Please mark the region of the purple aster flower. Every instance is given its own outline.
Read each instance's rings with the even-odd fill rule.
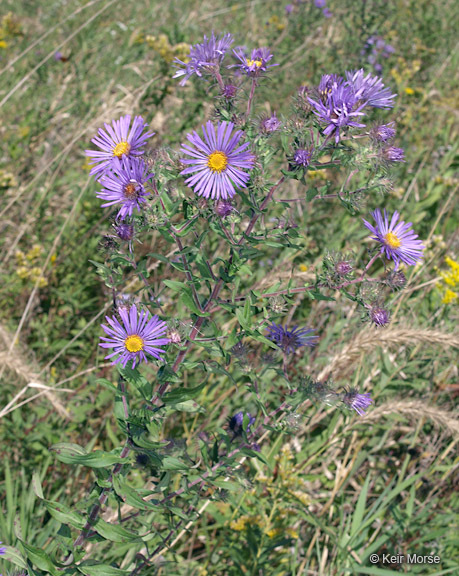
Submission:
[[[90,141],[96,144],[102,151],[85,150],[86,154],[92,160],[91,165],[94,165],[89,174],[96,175],[96,179],[112,168],[112,163],[115,158],[132,157],[138,156],[143,153],[142,148],[147,140],[155,134],[151,132],[142,133],[148,125],[143,120],[142,116],[136,116],[130,130],[131,116],[127,115],[118,120],[114,120],[111,126],[105,123],[105,131],[102,129],[97,130],[99,135]]]
[[[392,108],[394,104],[393,100],[397,95],[392,93],[390,88],[385,88],[381,78],[370,74],[364,75],[364,70],[361,69],[353,72],[346,72],[346,83],[353,91],[357,101],[365,101],[365,104],[378,108]]]
[[[222,96],[228,100],[231,100],[235,98],[237,94],[239,87],[233,84],[225,84],[223,89],[222,92]]]
[[[285,7],[285,11],[287,15],[291,14],[293,12],[294,8],[292,4],[287,4]]]
[[[369,310],[369,315],[371,320],[376,326],[383,327],[389,324],[390,320],[390,313],[384,308],[380,306],[375,306]]]
[[[365,416],[365,411],[373,402],[370,393],[366,393],[362,394],[358,393],[356,389],[352,388],[344,393],[342,397],[342,401],[348,408],[353,409],[361,416]]]
[[[375,235],[372,239],[381,243],[381,247],[380,252],[385,254],[388,259],[392,259],[396,264],[395,268],[397,271],[400,261],[408,265],[414,265],[423,258],[423,251],[425,247],[411,228],[411,223],[406,223],[403,221],[398,222],[399,218],[399,214],[396,210],[390,220],[388,213],[384,209],[384,219],[380,210],[376,209],[372,214],[376,222],[376,227],[363,220],[366,227]]]
[[[324,17],[328,19],[329,18],[331,18],[333,14],[330,11],[327,7],[325,7],[322,12]]]
[[[267,338],[273,342],[287,354],[293,353],[299,348],[303,346],[312,347],[316,345],[319,336],[312,335],[313,329],[299,329],[297,325],[291,329],[278,325],[274,322],[273,322],[268,328]]]
[[[106,202],[100,206],[105,207],[117,204],[122,204],[116,217],[122,220],[127,216],[131,216],[135,207],[139,212],[141,204],[145,202],[145,197],[149,195],[149,192],[145,190],[144,184],[153,177],[153,173],[147,173],[146,166],[144,161],[136,158],[122,158],[122,160],[115,158],[112,162],[112,171],[103,175],[100,182],[103,186],[102,190],[95,195]]]
[[[230,418],[229,423],[229,427],[236,435],[241,433],[243,424],[244,416],[243,411],[240,411]],[[255,421],[255,417],[249,413],[245,413],[248,418],[248,422],[247,427],[245,431],[248,433],[251,427]]]
[[[188,62],[184,62],[176,58],[173,65],[178,69],[172,78],[184,77],[180,82],[180,86],[184,86],[191,76],[195,73],[198,77],[202,77],[203,73],[212,73],[214,69],[219,67],[227,51],[230,47],[233,41],[232,35],[228,33],[223,35],[219,38],[212,32],[210,38],[204,37],[203,42],[190,47],[190,53],[188,56]]]
[[[326,5],[326,0],[314,0],[315,7],[320,8],[324,8]]]
[[[383,142],[384,143],[394,138],[396,134],[396,131],[394,127],[394,122],[390,122],[389,124],[385,125],[379,125],[372,128],[369,133],[370,137],[379,142]]]
[[[235,209],[229,200],[220,200],[215,204],[214,208],[215,212],[222,218],[226,218],[231,212],[235,211]]]
[[[302,166],[305,167],[309,166],[309,164],[311,159],[312,153],[310,150],[304,149],[298,149],[294,152],[293,159],[294,163],[298,166]]]
[[[392,163],[401,162],[405,162],[405,157],[404,150],[401,148],[391,146],[386,148],[382,152],[383,158],[389,162],[394,162]]]
[[[336,89],[336,87],[340,86],[344,83],[344,79],[340,76],[335,74],[326,74],[322,76],[317,89],[319,94],[320,99],[326,104],[327,100],[333,89]]]
[[[6,550],[5,548],[1,546],[2,542],[0,540],[0,555],[4,555]]]
[[[119,312],[123,326],[116,317],[110,318],[106,316],[106,320],[110,326],[101,325],[108,337],[100,337],[105,341],[98,345],[104,348],[112,348],[116,350],[104,358],[108,359],[117,355],[112,364],[120,363],[124,367],[132,359],[132,368],[143,360],[147,362],[145,352],[157,359],[166,351],[160,347],[169,344],[169,339],[164,336],[167,329],[166,322],[159,320],[158,316],[152,316],[149,320],[149,313],[143,310],[138,314],[136,306],[132,305],[129,311],[120,307]]]
[[[315,110],[313,111],[320,121],[327,124],[324,130],[324,134],[328,136],[335,133],[335,142],[338,143],[340,138],[340,130],[345,127],[363,127],[366,125],[353,120],[353,118],[365,115],[361,110],[365,104],[358,105],[355,95],[350,87],[343,85],[339,85],[335,83],[332,88],[325,103],[309,99]]]
[[[335,272],[340,276],[345,276],[351,273],[353,270],[352,263],[351,265],[350,261],[345,260],[341,260],[335,263]]]
[[[261,119],[260,125],[262,132],[267,133],[271,133],[276,131],[280,129],[282,125],[281,121],[277,117],[275,113],[271,114],[273,115]]]
[[[116,233],[119,238],[124,241],[131,241],[134,235],[134,226],[131,224],[127,224],[121,223],[117,225],[116,224],[115,229]]]
[[[238,66],[241,71],[245,72],[248,76],[255,77],[259,76],[269,68],[278,65],[276,64],[267,64],[274,57],[270,50],[266,47],[259,48],[252,50],[250,58],[246,53],[244,48],[240,47],[232,52],[241,63],[230,67]]]
[[[234,124],[226,121],[219,122],[217,128],[209,121],[202,128],[204,135],[204,141],[196,132],[187,135],[188,140],[194,147],[184,144],[181,151],[193,158],[180,159],[183,163],[190,166],[180,173],[184,175],[193,174],[184,181],[197,195],[219,200],[231,198],[236,194],[236,188],[245,188],[251,176],[242,169],[252,169],[254,162],[254,157],[248,149],[250,142],[237,146],[244,133],[239,130],[233,133]]]

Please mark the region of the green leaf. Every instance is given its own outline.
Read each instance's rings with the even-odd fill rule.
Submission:
[[[184,291],[181,295],[181,300],[188,309],[196,315],[205,317],[211,315],[208,313],[206,313],[200,310],[197,306],[191,294],[187,291]]]
[[[165,285],[172,290],[176,292],[181,292],[185,290],[186,290],[186,286],[184,282],[182,282],[171,280],[163,280],[164,285]]]
[[[105,521],[101,518],[98,518],[96,522],[92,525],[98,534],[104,538],[113,542],[130,542],[138,540],[139,536],[131,532],[120,526],[115,524],[111,524]]]
[[[113,567],[109,565],[101,564],[92,564],[82,563],[77,567],[80,572],[88,576],[120,576],[129,574],[129,571],[119,569]]]
[[[56,519],[63,524],[68,524],[80,530],[84,527],[86,522],[84,518],[78,513],[73,511],[67,506],[61,503],[44,500],[44,504],[47,509],[51,515]]]
[[[336,301],[335,300],[335,298],[323,295],[318,291],[314,290],[309,290],[305,293],[313,300]]]
[[[166,404],[174,404],[192,399],[199,395],[199,394],[206,385],[205,382],[193,388],[185,388],[183,387],[174,389],[167,393],[163,397],[163,402]]]
[[[10,546],[1,546],[5,550],[4,554],[2,558],[8,561],[21,568],[25,569],[27,568],[27,564],[23,557],[18,549]]]
[[[30,545],[21,540],[20,541],[26,552],[27,556],[31,563],[35,564],[40,570],[44,570],[48,572],[54,576],[58,576],[59,572],[52,561],[50,557],[43,550]]]
[[[190,466],[186,464],[182,461],[177,458],[168,456],[167,456],[163,459],[162,468],[165,470],[188,470]]]
[[[193,400],[186,400],[188,401],[181,402],[174,404],[173,403],[173,408],[178,411],[192,413],[198,412],[203,413],[207,412],[206,411],[206,410],[196,402]]]
[[[69,443],[59,443],[50,447],[50,451],[54,451],[58,460],[68,464],[72,464],[85,465],[94,468],[104,468],[112,465],[116,463],[122,463],[128,461],[124,458],[121,458],[119,454],[120,450],[119,448],[110,452],[106,452],[98,450],[88,454],[86,452],[83,448],[78,445]]]

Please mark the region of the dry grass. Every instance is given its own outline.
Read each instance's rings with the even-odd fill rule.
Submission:
[[[431,345],[455,349],[459,348],[459,336],[456,334],[447,334],[437,330],[420,329],[398,328],[384,330],[373,328],[369,328],[360,332],[340,353],[333,357],[328,365],[320,374],[320,378],[326,378],[332,373],[341,376],[348,374],[354,369],[354,364],[364,355],[368,355],[380,348],[387,350],[394,349],[398,351],[407,347],[418,345]]]
[[[459,438],[459,422],[450,411],[439,409],[434,406],[430,406],[423,402],[418,400],[411,401],[394,401],[384,404],[372,411],[371,416],[372,420],[378,419],[393,414],[399,414],[417,422],[421,419],[429,419],[434,426],[445,429],[455,438]]]

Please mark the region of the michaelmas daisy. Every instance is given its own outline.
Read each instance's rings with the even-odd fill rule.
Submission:
[[[392,259],[396,265],[395,269],[397,269],[401,261],[408,265],[414,265],[420,261],[423,257],[423,251],[425,247],[411,228],[411,223],[399,222],[399,213],[395,211],[391,219],[385,209],[383,218],[380,210],[376,209],[372,214],[373,218],[375,219],[376,225],[372,225],[365,220],[363,220],[366,227],[375,235],[372,239],[378,241],[381,245],[380,253],[385,254],[388,259]]]
[[[171,341],[165,336],[167,329],[166,322],[160,320],[156,315],[149,318],[149,313],[143,310],[138,313],[136,306],[132,305],[129,311],[122,307],[118,311],[122,321],[122,325],[116,317],[106,317],[109,326],[101,325],[108,337],[100,337],[103,342],[98,345],[104,348],[114,348],[113,352],[104,358],[108,359],[117,355],[112,364],[120,363],[123,367],[132,360],[132,368],[142,361],[147,362],[145,352],[157,359],[166,351],[160,347],[166,345]]]
[[[233,133],[234,123],[222,121],[215,127],[209,120],[203,128],[204,140],[195,132],[186,136],[193,147],[183,143],[181,151],[192,158],[182,158],[180,162],[190,166],[181,172],[181,175],[193,174],[184,181],[197,195],[217,200],[231,198],[235,195],[237,188],[245,188],[251,176],[243,169],[249,170],[253,167],[254,157],[248,149],[250,144],[247,142],[239,146],[238,144],[243,135],[242,131],[238,130]]]

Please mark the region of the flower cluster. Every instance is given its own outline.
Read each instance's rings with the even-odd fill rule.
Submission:
[[[382,65],[379,61],[380,58],[388,59],[396,50],[380,36],[376,35],[372,35],[366,40],[365,45],[361,52],[361,56],[366,56],[368,62],[374,69],[376,73],[380,74],[382,71]]]
[[[320,124],[325,125],[323,132],[326,136],[334,136],[337,144],[340,140],[343,128],[362,127],[366,125],[360,121],[365,114],[364,109],[368,107],[379,108],[389,108],[393,107],[394,94],[387,88],[379,77],[364,73],[363,69],[345,73],[345,78],[337,75],[323,75],[317,89],[317,98],[307,97]]]
[[[219,71],[220,66],[226,53],[233,42],[233,38],[231,34],[225,34],[218,38],[213,31],[210,38],[204,37],[203,42],[189,47],[190,51],[185,62],[177,58],[175,60],[175,65],[178,69],[173,78],[182,78],[180,85],[184,86],[191,76],[195,75],[201,77],[205,74],[212,74]]]
[[[149,193],[145,188],[145,184],[152,179],[153,174],[148,172],[145,162],[139,157],[143,154],[143,149],[148,139],[154,135],[152,132],[145,132],[147,125],[139,115],[135,117],[131,128],[131,116],[127,115],[117,120],[113,121],[111,126],[105,123],[105,130],[99,129],[98,136],[91,140],[100,150],[86,150],[86,154],[90,159],[93,166],[90,173],[95,176],[97,182],[102,186],[102,190],[97,193],[97,197],[104,200],[102,207],[117,205],[121,206],[116,218],[123,220],[128,216],[132,216],[134,208],[139,211]]]

